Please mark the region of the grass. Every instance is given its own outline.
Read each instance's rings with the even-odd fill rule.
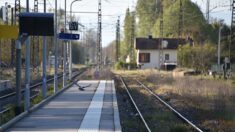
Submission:
[[[173,126],[170,130],[170,132],[189,132],[190,131],[190,127],[183,124],[177,124]]]
[[[37,95],[39,96],[37,96],[31,100],[31,107],[41,102],[43,99],[41,92]]]
[[[225,80],[208,76],[201,75],[197,76],[187,76],[175,78],[168,72],[160,72],[156,70],[137,70],[135,71],[114,71],[114,72],[123,76],[127,76],[139,79],[140,80],[149,87],[151,87],[156,93],[161,95],[164,99],[171,103],[171,102],[180,109],[184,111],[185,110],[191,112],[192,119],[209,129],[213,131],[220,131],[218,130],[230,131],[231,129],[235,129],[235,97],[235,76],[229,80]],[[176,126],[173,131],[182,131],[187,129],[182,128],[185,126]],[[214,127],[214,125],[211,125],[211,119],[219,123],[216,125],[220,127]],[[152,113],[153,117],[147,117],[150,118],[159,118],[157,114]]]
[[[10,109],[1,115],[0,125],[1,125],[7,122],[13,118],[15,117],[15,113],[14,109],[15,111],[15,106],[13,105],[8,105],[4,108],[10,108]]]
[[[163,106],[158,101],[156,102],[144,89],[138,89],[140,88],[133,86],[135,85],[127,85],[132,88],[131,93],[135,96],[133,96],[136,102],[138,102],[139,107],[140,105],[140,110],[152,131],[168,132],[172,130],[175,130],[175,125],[181,124],[183,126],[184,123],[180,120],[170,111]],[[188,130],[188,128],[187,126],[183,127]]]
[[[139,120],[134,122],[133,119],[128,119],[121,122],[122,127],[122,131],[127,131],[127,132],[132,130],[129,130],[129,128],[136,128],[135,132],[136,131],[142,132],[146,131],[146,129],[143,125],[141,121],[138,119],[136,120]],[[135,124],[138,123],[138,125]],[[138,128],[135,127],[138,126]]]

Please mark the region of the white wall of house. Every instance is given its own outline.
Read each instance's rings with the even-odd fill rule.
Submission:
[[[141,65],[142,70],[143,69],[152,68],[159,68],[160,64],[159,66],[159,50],[137,50],[137,65]],[[169,61],[166,61],[167,62],[173,63],[177,63],[177,50],[164,50],[163,53],[163,58],[165,63],[165,55],[165,54],[169,54]],[[148,63],[140,63],[139,60],[139,53],[150,53],[150,62]]]

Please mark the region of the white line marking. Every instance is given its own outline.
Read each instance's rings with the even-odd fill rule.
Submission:
[[[102,110],[103,104],[104,93],[105,89],[106,81],[102,80],[99,85],[95,94],[92,100],[84,118],[78,131],[79,132],[97,132],[99,131],[99,127]]]

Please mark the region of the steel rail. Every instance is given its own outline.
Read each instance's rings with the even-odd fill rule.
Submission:
[[[120,79],[122,82],[127,92],[130,99],[131,99],[132,103],[137,111],[141,119],[145,126],[148,131],[149,132],[151,132],[151,130],[146,122],[139,109],[131,95],[129,91],[127,86],[122,77],[120,77]]]
[[[77,77],[83,73],[84,73],[85,70],[83,68],[81,71],[72,77],[72,79],[76,78]],[[2,116],[2,114],[10,110],[11,108],[12,107],[7,107],[7,108],[1,111],[0,112],[1,115],[0,116]],[[31,96],[30,99],[33,99],[39,95],[39,93],[35,93],[37,94]],[[47,81],[50,82],[52,80],[54,80],[54,78],[51,79]],[[38,84],[35,84],[34,87],[38,87],[36,85]],[[77,72],[79,71],[74,71]],[[62,74],[62,76],[63,76],[63,75]],[[41,83],[42,85],[42,82]],[[39,86],[40,86],[40,85],[39,84]],[[33,87],[33,86],[32,85],[32,87]]]
[[[196,130],[199,132],[203,132],[203,131],[190,121],[176,110],[171,106],[163,100],[156,94],[146,86],[138,80],[136,79],[135,79],[138,83],[150,93],[155,97],[162,103],[166,106],[172,111],[175,113],[173,114],[175,114],[181,119],[186,122]]]
[[[1,96],[0,99],[1,100],[7,98],[11,96],[13,96],[17,93],[15,92],[11,92],[13,93],[10,93],[6,95]],[[34,84],[31,86],[30,85],[30,89],[32,89],[36,87],[41,86],[43,83],[44,82],[41,82]],[[51,82],[55,79],[52,77],[51,78],[47,80],[47,83]],[[59,75],[58,78],[62,78],[63,76],[63,74],[62,73],[59,74],[62,74],[62,75]],[[22,89],[21,92],[24,92],[24,89]],[[77,71],[78,70],[74,71],[77,72]],[[67,74],[68,74],[68,73],[67,72]]]

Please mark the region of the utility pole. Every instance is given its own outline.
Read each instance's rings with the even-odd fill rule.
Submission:
[[[119,54],[120,50],[120,16],[119,16],[117,21],[116,34],[116,62],[120,61],[119,60],[119,58],[120,52]]]
[[[43,82],[42,93],[42,97],[45,99],[47,95],[47,76],[46,78],[47,74],[46,72],[47,66],[47,56],[46,58],[47,54],[47,41],[46,36],[43,36]],[[44,13],[46,13],[46,0],[44,0]]]
[[[7,2],[5,3],[5,7],[6,13],[5,11],[6,15],[6,19],[5,24],[8,25],[9,18],[8,17],[9,13],[8,15],[8,6],[9,6]]]
[[[163,36],[163,6],[161,2],[160,11],[160,28],[159,43],[159,68],[160,70],[163,63],[163,52],[162,48]]]
[[[14,64],[15,58],[15,53],[14,55],[15,49],[15,41],[13,38],[11,41],[11,66],[15,65]],[[11,11],[11,24],[13,27],[14,23],[14,9],[12,6]]]
[[[130,51],[130,62],[133,62],[134,60],[134,46],[135,32],[135,13],[133,10],[132,14],[131,18],[132,17],[131,32],[131,37],[130,42],[131,40],[130,45],[130,49],[129,47]]]
[[[220,61],[221,57],[221,36],[222,24],[220,24],[219,29],[218,42],[218,58],[217,59],[219,71],[220,71],[220,67],[221,63]]]
[[[234,59],[234,54],[232,57],[231,55],[231,51],[234,51],[235,49],[235,0],[232,0],[232,11],[231,26],[230,40],[229,51],[229,59],[231,64],[235,62],[231,62],[234,61],[235,57]]]
[[[67,55],[66,51],[68,50],[66,49],[67,45],[66,47],[67,41],[64,41],[63,48],[63,87],[65,87],[66,83],[66,72],[67,66],[66,65],[67,59],[66,55]],[[65,17],[64,15],[65,18],[64,21],[65,19],[64,24],[64,31],[66,34],[67,31],[66,26],[67,22],[65,21],[67,21],[66,16],[67,18],[66,12],[67,14],[67,0],[65,0],[65,8],[64,6],[65,10],[65,15],[64,13]]]
[[[55,0],[55,8],[54,19],[55,23],[54,28],[54,44],[55,52],[54,50],[55,54],[55,58],[54,56],[55,61],[53,62],[55,62],[54,65],[54,93],[56,93],[58,89],[58,79],[57,81],[58,77],[57,75],[58,73],[58,52],[57,37],[57,0]]]
[[[36,61],[37,73],[38,79],[39,77],[39,67],[40,63],[39,65],[40,61],[39,55],[40,51],[39,36],[35,36],[37,37],[34,37],[36,41],[36,48],[37,46],[36,57]],[[38,0],[34,0],[34,12],[36,12],[37,14],[38,10]],[[35,41],[33,41],[34,42],[35,44]],[[35,54],[34,52],[33,54]]]
[[[24,95],[25,99],[24,97],[25,100],[24,105],[25,105],[24,109],[25,111],[29,111],[30,105],[30,38],[31,37],[27,36],[26,43],[25,42],[26,47],[25,62],[25,67],[26,65],[25,72],[25,90]],[[26,0],[26,12],[30,13],[29,12],[29,0]]]
[[[178,43],[179,45],[179,40],[182,36],[183,28],[183,11],[182,0],[180,0],[180,6],[179,4],[180,8],[179,15],[179,20],[178,33]]]
[[[71,81],[72,77],[72,42],[70,39],[69,50],[69,78]],[[73,0],[70,5],[70,21],[72,24],[72,7],[73,3],[77,2],[78,1],[82,1],[80,0]],[[72,35],[72,30],[70,32]]]
[[[16,43],[16,104],[15,111],[16,115],[19,115],[21,112],[21,62],[22,64],[21,59],[21,44],[20,40],[17,40]],[[15,25],[19,19],[20,7],[20,0],[15,0]]]
[[[20,0],[15,0],[15,22],[14,20],[15,24],[16,25],[19,19],[19,15],[21,10],[21,4]]]
[[[210,21],[210,0],[207,0],[206,7],[206,18],[208,24]]]
[[[34,0],[34,12],[38,12],[38,0]]]
[[[101,69],[102,61],[102,5],[101,0],[98,0],[98,34],[97,38],[98,36],[97,43],[97,53],[96,57],[97,55],[97,59],[98,71],[102,70]]]

